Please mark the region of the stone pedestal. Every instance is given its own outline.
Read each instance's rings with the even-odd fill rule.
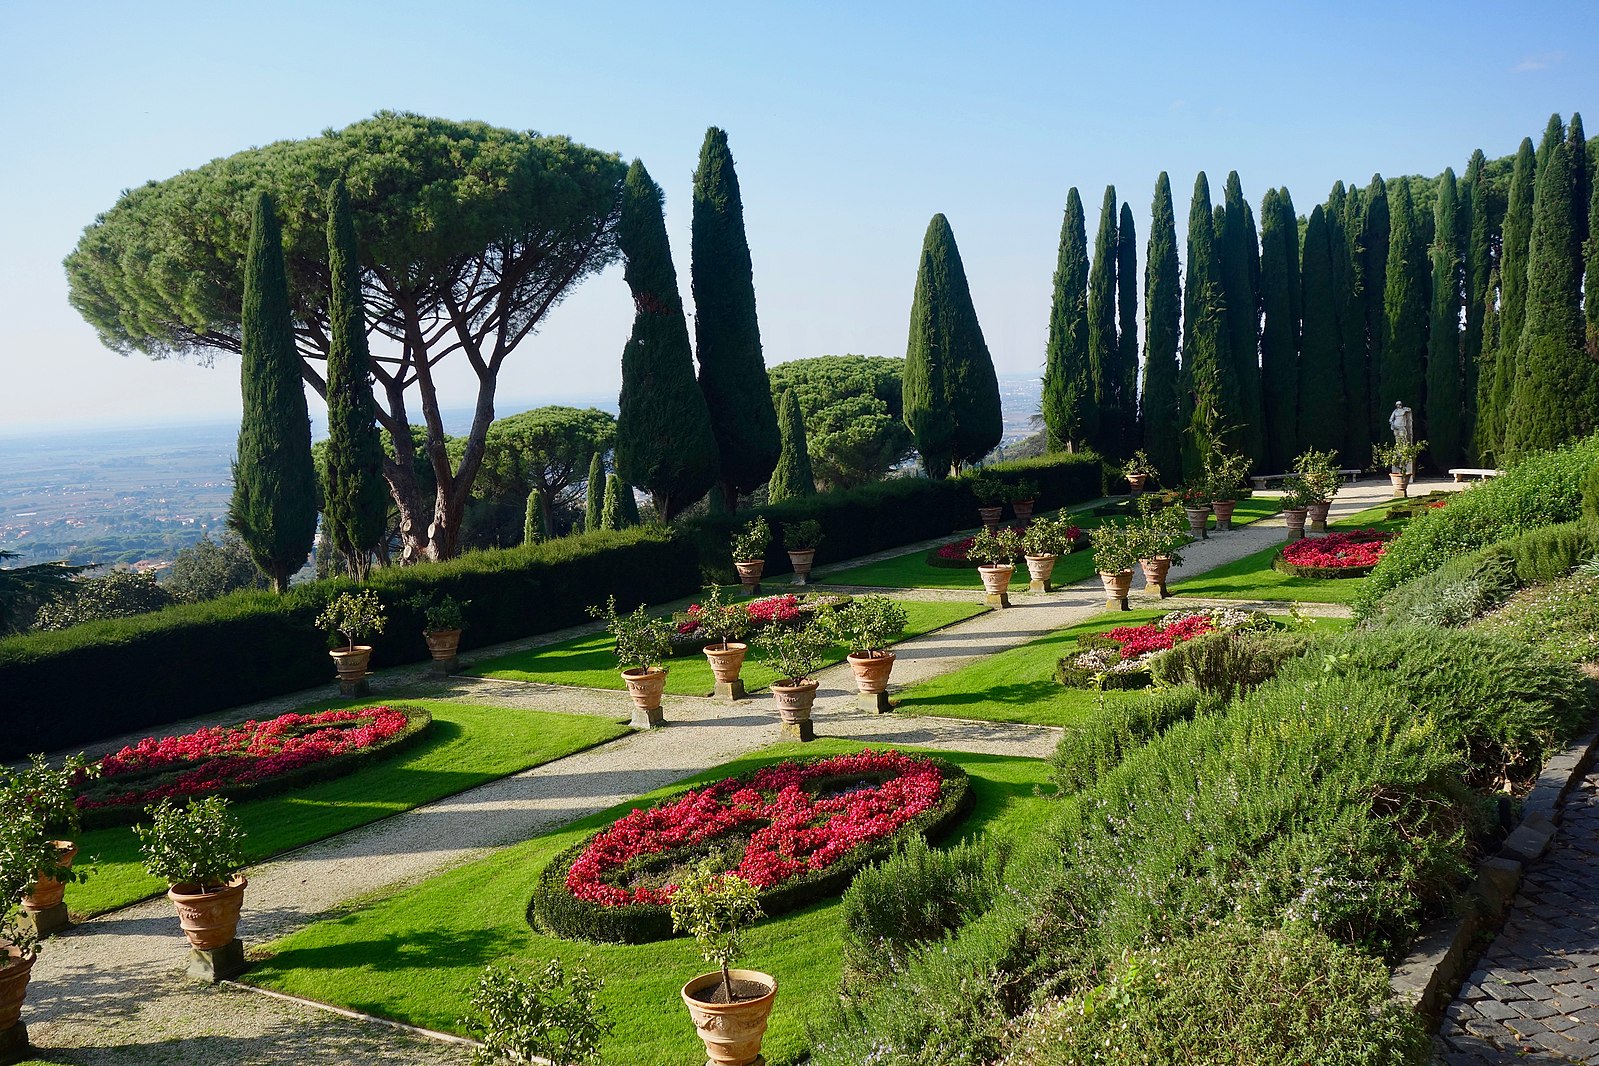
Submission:
[[[1154,590],[1158,592],[1159,598],[1168,598],[1172,595],[1168,590],[1165,582],[1152,583],[1146,582],[1146,591]]]
[[[19,925],[25,930],[30,930],[38,939],[43,939],[55,932],[65,928],[70,924],[66,905],[64,901],[49,908],[37,911],[23,906],[18,916]]]
[[[664,715],[661,707],[645,710],[634,706],[630,720],[630,726],[637,729],[650,729],[664,726]]]
[[[890,713],[892,709],[892,704],[886,691],[877,693],[858,693],[858,700],[861,707],[867,711],[882,714]]]
[[[1008,592],[990,593],[985,593],[985,603],[988,607],[995,608],[1008,608],[1012,605],[1009,600]]]
[[[1049,580],[1043,580],[1031,579],[1029,586],[1029,592],[1035,594],[1049,593],[1053,591],[1052,585]]]
[[[186,975],[193,980],[215,983],[236,976],[244,971],[246,964],[242,940],[236,938],[222,947],[213,950],[191,949],[189,954]]]
[[[351,681],[340,679],[338,683],[341,697],[364,697],[371,694],[371,689],[366,676],[358,680]]]
[[[1105,602],[1105,609],[1113,611],[1130,611],[1127,597],[1108,597]]]
[[[1327,530],[1327,524],[1325,520],[1322,521],[1313,521],[1307,522],[1307,530],[1312,533],[1326,534]]]
[[[813,724],[810,718],[795,722],[781,722],[780,727],[780,736],[786,740],[795,740],[806,742],[814,740],[815,736]]]
[[[451,656],[444,660],[434,659],[431,663],[431,671],[437,675],[450,675],[459,667],[459,656]]]
[[[724,682],[718,681],[714,683],[713,697],[730,703],[739,701],[747,698],[747,692],[741,678],[736,678],[730,682]]]
[[[20,1021],[6,1030],[0,1030],[0,1066],[8,1066],[32,1058],[26,1025]]]
[[[762,591],[759,580],[748,582],[741,582],[741,591],[745,597],[753,598],[760,595]]]

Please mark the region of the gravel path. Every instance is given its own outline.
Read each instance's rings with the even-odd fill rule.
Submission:
[[[666,697],[667,728],[638,733],[305,847],[252,868],[241,936],[256,944],[306,925],[351,899],[418,880],[765,746],[780,738],[769,698],[759,695],[733,706],[693,697]],[[185,950],[169,903],[160,898],[85,923],[47,943],[34,972],[24,1016],[36,1045],[49,1048],[48,1061],[67,1063],[300,1063],[308,1061],[463,1063],[463,1048],[235,989],[197,987],[182,979]],[[814,716],[818,734],[871,742],[1019,756],[1047,757],[1060,733],[1053,728],[867,713],[858,706],[848,668],[824,670]],[[1040,596],[1017,595],[1010,610],[996,611],[899,645],[895,685],[924,680],[1100,612],[1104,601],[1095,581]],[[431,678],[424,668],[383,671],[374,687],[387,694],[452,698],[516,708],[626,717],[626,693],[455,677]],[[1246,555],[1282,539],[1279,517],[1192,545],[1173,581]],[[188,727],[272,713],[328,696],[321,688],[181,725]],[[1350,514],[1387,497],[1387,485],[1347,486],[1333,513]],[[474,652],[473,660],[564,638],[585,628]],[[1137,604],[1162,602],[1134,591]],[[924,590],[899,594],[930,599]]]

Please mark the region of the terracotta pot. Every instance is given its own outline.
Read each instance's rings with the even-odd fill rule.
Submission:
[[[1147,586],[1159,588],[1164,594],[1164,586],[1172,563],[1170,557],[1158,556],[1153,558],[1140,560],[1140,567],[1143,572]]]
[[[1206,530],[1211,511],[1209,507],[1201,508],[1193,508],[1185,507],[1184,511],[1190,525],[1192,535],[1197,538],[1203,538],[1207,536]]]
[[[1308,514],[1308,508],[1291,508],[1283,511],[1287,527],[1287,540],[1294,541],[1303,538]]]
[[[1000,566],[979,566],[978,570],[982,580],[985,591],[991,595],[1003,594],[1007,591],[1015,566],[1012,564]]]
[[[653,667],[647,670],[634,667],[620,672],[630,695],[638,709],[642,711],[658,710],[661,706],[663,693],[667,675],[667,669],[663,667]]]
[[[1035,584],[1042,583],[1047,584],[1050,579],[1058,557],[1054,555],[1025,555],[1024,559],[1028,569],[1031,581]]]
[[[896,653],[885,651],[874,655],[848,654],[847,660],[854,674],[859,693],[869,695],[885,692],[888,680],[896,660]]]
[[[36,912],[50,909],[63,901],[66,883],[41,875],[22,898],[22,905],[25,909]],[[71,867],[78,850],[75,844],[69,841],[57,840],[52,842],[57,851],[57,866]]]
[[[1133,571],[1129,569],[1115,573],[1099,573],[1107,599],[1125,599],[1130,591]]]
[[[810,720],[813,705],[819,685],[816,680],[801,680],[799,684],[792,685],[781,683],[772,683],[771,688],[782,722],[791,725]]]
[[[710,645],[703,649],[704,653],[709,661],[715,680],[722,683],[729,683],[738,679],[742,665],[747,653],[747,643],[728,642],[720,645]]]
[[[1030,521],[1034,513],[1035,500],[1030,499],[1012,502],[1012,507],[1015,518],[1019,521],[1024,522]]]
[[[1133,493],[1137,494],[1143,491],[1147,482],[1147,474],[1129,474],[1124,475]]]
[[[447,662],[457,656],[462,631],[458,629],[425,632],[424,637],[433,660],[443,662]]]
[[[816,552],[815,548],[788,552],[794,576],[793,585],[805,585],[812,568]]]
[[[12,944],[0,945],[0,1032],[12,1029],[18,1022],[32,968],[37,957],[34,953],[24,952]]]
[[[1307,517],[1311,528],[1320,531],[1325,529],[1331,503],[1315,503],[1307,506]]]
[[[329,653],[335,662],[339,681],[354,682],[359,681],[367,674],[372,648],[368,646],[357,645],[352,649],[337,649]]]
[[[978,508],[980,518],[984,526],[991,530],[996,529],[1003,515],[1003,506],[983,506]]]
[[[1232,518],[1236,505],[1236,501],[1230,500],[1217,500],[1212,502],[1212,509],[1216,516],[1218,531],[1231,531]]]
[[[731,969],[732,979],[759,982],[770,990],[762,997],[723,1004],[706,1003],[694,998],[694,994],[706,989],[713,989],[723,980],[720,970],[698,976],[683,986],[681,995],[705,1048],[709,1066],[749,1066],[760,1058],[761,1044],[778,988],[776,978],[758,971]]]
[[[1401,473],[1391,473],[1389,474],[1393,490],[1392,494],[1394,498],[1402,498],[1408,496],[1408,485],[1410,481],[1410,475]]]
[[[748,589],[757,586],[764,572],[764,558],[754,560],[743,560],[734,562],[741,584]]]
[[[201,950],[212,950],[223,947],[235,939],[247,880],[243,875],[235,875],[227,884],[208,892],[194,884],[180,884],[172,886],[167,895],[176,908],[182,928],[192,947]]]

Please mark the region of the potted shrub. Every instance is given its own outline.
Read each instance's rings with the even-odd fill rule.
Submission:
[[[408,606],[424,616],[424,637],[434,662],[444,669],[453,668],[456,662],[462,630],[464,626],[464,610],[471,601],[458,601],[446,594],[437,596],[419,594],[406,601]]]
[[[710,664],[716,684],[716,695],[734,699],[744,698],[745,690],[739,675],[749,647],[739,640],[749,631],[751,623],[748,610],[742,605],[722,601],[720,587],[713,585],[706,588],[706,595],[702,601],[677,617],[680,622],[695,622],[698,632],[710,642],[702,649]]]
[[[168,896],[175,906],[185,935],[200,958],[191,960],[190,974],[216,981],[243,969],[243,951],[236,934],[247,880],[240,872],[244,866],[243,833],[232,816],[228,800],[214,795],[178,806],[167,798],[147,810],[152,823],[133,827],[141,846],[145,871],[170,885]]]
[[[1134,495],[1141,493],[1150,479],[1156,475],[1156,469],[1144,450],[1139,449],[1123,465],[1123,474]]]
[[[1427,448],[1427,442],[1423,440],[1413,441],[1398,441],[1374,446],[1373,453],[1378,465],[1388,468],[1394,498],[1408,497],[1408,489],[1419,454]]]
[[[909,621],[902,606],[882,595],[869,595],[854,600],[834,610],[829,621],[834,636],[850,649],[847,660],[855,677],[859,694],[867,698],[881,711],[886,710],[886,687],[897,656],[886,648],[903,633]]]
[[[768,625],[754,640],[762,661],[779,677],[771,686],[778,709],[784,735],[808,742],[814,737],[811,713],[819,684],[812,676],[821,666],[831,641],[827,631],[828,622],[824,614],[799,626]]]
[[[1291,542],[1304,538],[1308,513],[1308,508],[1314,501],[1314,494],[1302,477],[1293,475],[1284,480],[1284,488],[1281,498],[1281,504],[1287,528],[1287,540]]]
[[[623,680],[634,703],[631,724],[637,728],[649,728],[663,724],[662,699],[668,671],[662,664],[671,654],[671,625],[664,619],[648,617],[642,604],[628,615],[618,615],[614,594],[604,607],[590,606],[589,615],[602,620],[614,639],[614,650]]]
[[[41,754],[33,756],[30,765],[10,772],[0,766],[0,812],[32,827],[38,839],[32,842],[42,860],[22,892],[20,920],[41,938],[68,924],[64,899],[66,885],[87,878],[85,870],[72,868],[78,849],[71,838],[81,827],[80,811],[75,802],[78,786],[87,778],[98,776],[99,765],[88,763],[81,754],[67,759],[58,767],[52,767]]]
[[[1237,501],[1244,497],[1243,480],[1249,469],[1250,458],[1242,453],[1230,453],[1218,446],[1213,446],[1204,463],[1204,478],[1219,531],[1230,531],[1232,527],[1231,521]]]
[[[757,517],[735,533],[731,541],[731,552],[745,595],[754,596],[760,591],[759,581],[764,571],[764,557],[771,540],[770,529],[764,517]]]
[[[1036,482],[1024,478],[1011,486],[1008,493],[1014,515],[1019,522],[1025,523],[1031,520],[1039,492]]]
[[[1315,532],[1325,532],[1328,513],[1332,501],[1339,491],[1341,480],[1338,465],[1338,452],[1331,450],[1308,449],[1294,460],[1295,478],[1302,489],[1310,529]]]
[[[785,523],[783,529],[784,545],[790,560],[794,575],[793,585],[805,585],[812,568],[817,548],[822,538],[821,525],[818,520],[804,520]]]
[[[525,970],[490,965],[481,975],[470,1003],[478,1016],[464,1021],[482,1044],[479,1061],[524,1063],[545,1062],[555,1066],[592,1066],[601,1062],[601,1041],[615,1029],[607,1007],[597,1001],[605,981],[579,962],[569,972],[559,958],[551,958],[541,969]]]
[[[1049,582],[1058,557],[1071,552],[1080,531],[1064,514],[1053,519],[1041,518],[1031,523],[1021,536],[1021,547],[1030,577],[1030,591],[1040,594],[1051,591]]]
[[[719,967],[684,984],[680,995],[704,1044],[709,1061],[720,1066],[748,1066],[760,1060],[761,1043],[778,989],[776,978],[761,972],[730,967],[741,952],[741,934],[762,917],[755,887],[738,875],[719,873],[707,867],[686,875],[673,893],[670,910],[674,931],[692,933],[705,960]]]
[[[1176,507],[1164,507],[1155,504],[1141,507],[1142,515],[1139,523],[1143,533],[1139,563],[1145,578],[1146,586],[1157,590],[1162,599],[1170,596],[1166,583],[1170,568],[1182,562],[1181,550],[1189,541],[1189,531],[1185,518]]]
[[[1009,606],[1008,591],[1016,557],[1021,553],[1021,538],[1014,529],[985,529],[976,534],[967,553],[969,560],[977,563],[989,605],[1003,608]]]
[[[1151,553],[1147,549],[1148,538],[1145,528],[1137,522],[1108,522],[1092,532],[1093,561],[1106,593],[1106,609],[1129,610],[1127,600],[1130,590],[1134,567],[1140,558]]]
[[[331,651],[341,683],[352,684],[360,682],[366,675],[372,649],[369,645],[357,644],[359,639],[383,632],[387,619],[383,605],[375,590],[365,589],[358,592],[345,592],[333,597],[315,621],[318,627],[344,636],[344,646]]]
[[[54,869],[58,854],[40,810],[10,794],[0,812],[0,1055],[7,1061],[20,1061],[29,1045],[26,1028],[20,1019],[26,991],[37,956],[37,937],[35,929],[24,913],[19,899],[41,870]]]
[[[1010,500],[1010,488],[1004,482],[993,476],[981,473],[972,477],[970,484],[971,490],[978,503],[979,516],[983,525],[991,531],[997,527],[1003,515],[1003,505]]]
[[[1212,498],[1209,488],[1202,482],[1189,485],[1180,490],[1177,497],[1188,521],[1192,537],[1196,539],[1208,539],[1207,528],[1211,512]]]

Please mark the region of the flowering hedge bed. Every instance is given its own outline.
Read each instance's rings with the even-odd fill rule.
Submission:
[[[1156,657],[1175,646],[1210,632],[1227,632],[1270,628],[1272,623],[1263,615],[1235,607],[1172,611],[1151,623],[1118,627],[1103,633],[1085,634],[1077,638],[1077,652],[1058,661],[1056,677],[1064,686],[1076,688],[1130,689],[1144,687],[1152,681],[1150,667]]]
[[[387,755],[420,736],[431,723],[431,715],[422,708],[376,706],[364,708],[286,714],[267,720],[204,728],[185,735],[144,739],[101,760],[99,778],[82,780],[76,801],[86,826],[126,824],[141,818],[146,807],[165,798],[180,800],[200,795],[255,796],[284,790],[347,773],[361,761],[381,753]]]
[[[1302,577],[1322,579],[1360,577],[1369,573],[1382,557],[1387,544],[1396,534],[1374,529],[1365,529],[1302,539],[1287,545],[1274,561],[1274,569]]]
[[[681,874],[707,860],[754,883],[769,916],[842,891],[861,867],[887,853],[909,833],[933,835],[963,814],[970,793],[965,771],[940,759],[869,750],[813,760],[791,760],[685,792],[648,809],[636,809],[554,858],[541,875],[528,913],[533,925],[552,935],[593,941],[643,943],[672,936],[669,902]]]
[[[979,564],[968,559],[968,553],[976,537],[967,537],[962,539],[943,544],[929,552],[926,557],[927,564],[936,567],[958,569],[976,569]],[[1080,528],[1073,526],[1069,529],[1074,551],[1086,547],[1089,543],[1088,538]],[[1011,528],[1019,536],[1025,531],[1024,527],[1017,526]]]

